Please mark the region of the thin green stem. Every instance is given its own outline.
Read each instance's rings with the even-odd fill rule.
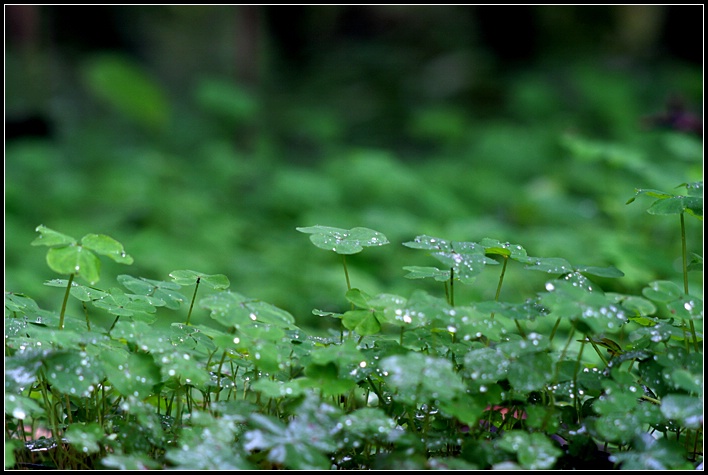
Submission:
[[[351,287],[349,275],[346,262],[346,255],[342,253],[342,259],[345,276],[348,291],[351,290]]]
[[[495,301],[499,300],[500,293],[503,282],[508,261],[508,256],[503,256],[504,260],[503,265],[498,284],[495,296]],[[493,319],[495,315],[495,312],[492,312],[490,318]]]
[[[224,362],[226,358],[226,350],[224,350],[222,354],[222,357],[219,363],[217,370],[217,385],[218,385],[216,393],[216,403],[217,401],[218,403],[221,390],[221,381],[222,369]]]
[[[573,390],[575,395],[574,400],[576,411],[578,415],[578,422],[581,422],[582,416],[582,402],[580,399],[580,395],[578,391],[578,385],[577,378],[580,371],[582,355],[585,347],[585,342],[582,342],[580,348],[574,369],[573,380]]]
[[[685,221],[684,214],[683,211],[680,215],[681,236],[682,252],[682,267],[683,275],[684,291],[687,296],[689,292],[688,283],[687,260],[686,232],[685,234]]]
[[[200,277],[197,277],[195,288],[188,313],[186,323],[186,325],[190,325],[190,321],[194,303],[196,298],[197,293],[200,282]]]
[[[571,327],[569,331],[568,342],[567,340],[566,344],[563,349],[561,355],[560,360],[563,360],[568,349],[573,339],[573,338],[575,331],[575,327],[576,323],[574,319],[571,322]]]
[[[64,326],[64,321],[66,308],[70,291],[74,278],[74,274],[70,274],[67,286],[61,309],[60,316],[59,326],[59,330],[63,330]]]
[[[342,253],[342,260],[345,277],[347,286],[347,291],[351,291],[351,285],[347,266],[346,261],[346,255]],[[342,343],[344,338],[344,329],[342,323],[340,330],[340,343]],[[351,306],[351,310],[355,309],[354,303],[352,301]]]
[[[90,322],[89,318],[88,309],[85,302],[82,302],[82,304],[84,311],[86,319],[87,329],[90,333],[91,329]]]
[[[553,328],[549,337],[549,342],[552,342],[559,326],[561,322],[561,318],[558,318]]]
[[[685,221],[684,214],[683,211],[680,215],[681,234],[682,254],[682,265],[684,289],[685,294],[688,296],[689,292],[688,283],[687,256],[686,234],[685,229]],[[689,324],[693,340],[694,351],[698,352],[699,350],[695,328],[694,324],[692,319],[689,319]]]
[[[449,301],[450,305],[454,307],[455,306],[454,299],[454,268],[450,268],[450,283],[449,288],[450,286]]]
[[[120,315],[118,315],[114,320],[114,321],[108,331],[109,335],[113,329],[116,324],[120,318]]]

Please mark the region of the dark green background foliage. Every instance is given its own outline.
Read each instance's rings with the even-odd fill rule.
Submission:
[[[293,228],[321,224],[343,227],[366,226],[381,231],[396,245],[422,234],[466,241],[487,237],[520,243],[534,255],[563,256],[572,262],[618,266],[626,277],[609,285],[635,290],[648,280],[676,275],[676,225],[671,220],[647,219],[641,206],[623,206],[636,187],[670,190],[680,183],[698,181],[702,175],[701,140],[693,135],[647,125],[647,117],[664,113],[671,97],[680,97],[688,112],[701,114],[702,75],[695,53],[701,25],[674,22],[699,19],[691,7],[521,7],[523,15],[505,8],[445,7],[8,7],[6,114],[17,133],[6,142],[6,290],[23,290],[44,303],[53,293],[36,279],[46,275],[41,256],[26,251],[38,223],[76,235],[99,231],[119,239],[136,259],[135,274],[162,279],[175,267],[227,274],[237,288],[295,312],[299,321],[308,320],[311,308],[331,305],[331,295],[344,290],[327,257],[305,247]],[[362,288],[372,291],[410,291],[399,278],[417,255],[401,247],[384,260],[378,250],[350,262]],[[535,289],[540,282],[521,281],[509,286],[512,301]],[[492,290],[480,283],[468,297],[489,297]],[[45,136],[27,124],[29,117],[44,124]]]
[[[626,468],[687,467],[679,445],[691,454],[700,369],[681,323],[697,321],[698,346],[702,346],[702,323],[694,306],[702,294],[702,181],[703,7],[670,6],[369,6],[281,7],[233,6],[6,6],[5,281],[6,313],[12,316],[13,351],[40,342],[60,347],[48,359],[18,351],[11,363],[13,390],[21,391],[43,365],[81,370],[82,384],[50,374],[40,380],[62,394],[86,397],[117,367],[143,376],[144,381],[113,375],[110,382],[132,417],[112,408],[116,420],[74,424],[64,436],[86,455],[114,443],[115,452],[100,462],[110,468],[156,468],[166,464],[186,469],[299,468],[490,468],[584,468],[575,464],[597,459],[594,438],[633,450],[612,460]],[[178,401],[196,386],[206,399],[234,386],[253,407],[222,401],[195,415],[184,430],[154,411],[156,389]],[[662,405],[635,404],[638,381],[608,365],[602,378],[562,358],[592,343],[641,376],[645,398],[663,398]],[[506,428],[504,435],[459,446],[448,434],[480,425]],[[579,384],[593,403],[561,416],[552,398],[567,398],[570,384]],[[517,402],[526,408],[526,421],[513,427],[500,414],[478,421],[487,404],[503,404],[511,412]],[[82,265],[66,310],[66,331],[60,334],[57,311],[74,261]],[[383,401],[375,407],[323,403],[364,389]],[[660,432],[682,434],[681,444],[637,435],[635,427],[658,422]],[[638,333],[617,350],[613,334],[629,313]],[[225,347],[240,374],[209,372]],[[689,255],[688,292],[682,287],[681,226],[683,222]],[[378,458],[352,461],[349,445],[383,451]],[[562,432],[574,417],[585,418],[592,434]],[[136,440],[101,439],[109,424],[119,435],[141,427]],[[20,414],[39,412],[32,398],[10,401]],[[563,452],[540,432],[563,435],[571,448]],[[302,429],[345,426],[334,438]],[[218,449],[236,439],[240,449],[226,460]],[[586,369],[607,364],[601,356],[584,354]],[[653,360],[654,343],[677,342]],[[443,447],[458,447],[461,458],[442,457]],[[403,332],[402,314],[421,328]],[[189,414],[176,402],[167,414]],[[451,302],[450,268],[457,279]],[[87,324],[90,312],[92,332],[75,332]],[[549,278],[565,276],[549,288]]]

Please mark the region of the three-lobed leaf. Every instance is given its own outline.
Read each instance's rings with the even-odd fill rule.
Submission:
[[[382,233],[368,228],[358,227],[347,229],[317,225],[310,227],[296,227],[297,231],[304,233],[311,234],[310,239],[316,246],[322,249],[334,251],[339,254],[355,254],[362,251],[364,247],[381,246],[389,243],[388,239]]]
[[[54,271],[61,274],[80,276],[91,284],[98,282],[100,273],[100,262],[96,254],[103,255],[121,264],[133,264],[133,258],[125,252],[121,243],[108,236],[93,234],[88,234],[83,237],[80,244],[73,238],[48,228],[40,224],[35,230],[41,234],[30,244],[37,246],[41,245],[50,247],[46,257],[48,266]]]
[[[683,183],[677,187],[685,187],[687,191],[687,195],[676,195],[653,189],[635,189],[635,196],[629,199],[626,204],[631,204],[639,195],[646,195],[657,199],[650,206],[647,210],[648,214],[661,215],[680,214],[686,211],[702,220],[703,200],[703,182],[695,182],[693,183]]]

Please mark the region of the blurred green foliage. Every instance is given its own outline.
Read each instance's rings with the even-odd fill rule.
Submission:
[[[578,8],[532,8],[537,37],[526,37],[527,31],[508,31],[508,42],[529,55],[520,58],[491,44],[483,23],[471,21],[482,12],[470,7],[315,7],[285,11],[275,22],[273,11],[234,7],[112,7],[95,21],[111,17],[113,28],[121,31],[126,44],[90,48],[88,34],[101,26],[85,25],[86,43],[66,40],[70,17],[61,7],[38,7],[37,14],[51,25],[47,36],[11,37],[6,52],[6,118],[38,113],[52,124],[49,136],[7,138],[5,150],[5,290],[25,293],[45,306],[57,305],[58,290],[40,283],[50,278],[41,253],[27,251],[38,224],[79,236],[94,231],[117,237],[136,261],[129,273],[164,281],[175,267],[227,275],[235,290],[289,310],[301,326],[327,326],[310,312],[314,308],[340,312],[347,302],[331,300],[346,291],[340,269],[295,231],[296,227],[324,224],[347,229],[360,226],[381,230],[393,245],[351,257],[348,268],[358,287],[373,294],[385,291],[405,295],[421,285],[402,279],[405,266],[429,266],[433,261],[400,245],[421,233],[465,242],[488,238],[519,243],[533,255],[561,256],[576,264],[620,268],[624,278],[599,281],[606,290],[636,294],[648,281],[680,278],[678,218],[647,215],[645,207],[624,205],[637,189],[673,190],[678,184],[703,180],[702,138],[681,131],[646,127],[645,117],[660,113],[671,95],[681,96],[688,108],[703,103],[701,65],[656,52],[655,16],[667,12],[640,9],[645,29],[635,30],[621,9],[594,8],[586,19]],[[511,271],[506,279],[504,301],[514,302],[539,289],[543,283]],[[460,290],[459,301],[493,297],[497,277],[481,275],[476,285]],[[688,248],[695,253],[702,245],[702,222],[688,219]],[[691,273],[691,292],[702,296],[702,273]],[[109,261],[102,272],[109,277],[126,271]],[[596,42],[601,33],[619,41]],[[529,54],[526,40],[536,45]]]

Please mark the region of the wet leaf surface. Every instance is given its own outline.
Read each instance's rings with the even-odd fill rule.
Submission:
[[[350,229],[345,229],[318,225],[310,227],[298,227],[297,230],[304,233],[311,234],[310,239],[316,246],[322,249],[334,251],[339,254],[355,254],[361,252],[364,247],[380,246],[390,243],[385,235],[377,231],[362,227],[358,227]]]

